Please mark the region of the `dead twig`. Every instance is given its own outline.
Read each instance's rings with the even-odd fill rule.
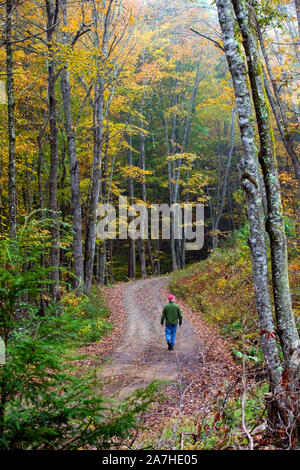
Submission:
[[[223,46],[218,42],[212,38],[201,33],[191,28],[190,29],[191,31],[200,36],[208,40],[213,43],[216,47],[220,49],[224,52],[225,52],[225,50]]]

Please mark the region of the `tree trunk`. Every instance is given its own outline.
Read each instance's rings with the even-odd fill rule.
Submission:
[[[258,37],[261,49],[263,54],[269,77],[271,82],[274,93],[275,99],[269,87],[268,81],[266,76],[264,76],[264,80],[266,92],[271,106],[273,111],[277,126],[285,149],[291,160],[293,165],[296,178],[300,183],[300,166],[297,154],[295,150],[292,135],[288,129],[288,125],[279,92],[276,82],[269,60],[265,47],[261,30],[259,25],[256,20],[256,28],[258,33]]]
[[[16,177],[16,166],[15,143],[16,136],[15,133],[15,113],[14,90],[13,65],[12,33],[12,19],[14,4],[14,0],[7,0],[6,5],[5,41],[6,49],[6,71],[7,75],[6,80],[8,119],[8,147],[9,155],[8,178],[8,192],[9,214],[9,232],[11,238],[16,238],[17,232],[17,200]]]
[[[42,142],[42,137],[43,131],[41,131],[38,136],[37,138],[38,150],[38,154],[37,173],[38,187],[39,201],[39,205],[38,207],[42,209],[44,208],[44,203],[42,177],[42,168],[44,153],[43,155]]]
[[[175,271],[178,269],[177,263],[175,246],[174,229],[174,216],[171,210],[170,217],[170,245],[172,260],[172,270]],[[169,201],[170,207],[173,203],[174,199],[174,180],[175,176],[174,174],[172,160],[168,159],[168,166],[169,188]],[[168,123],[166,115],[165,118],[165,130],[167,150],[167,155],[169,158],[170,154],[170,149],[168,131]]]
[[[101,176],[102,180],[102,184],[100,190],[100,199],[103,204],[107,193],[107,203],[109,203],[110,195],[110,186],[108,191],[107,177],[108,179],[108,161],[109,139],[109,127],[108,123],[107,123],[104,135],[105,135],[105,146],[103,168],[102,174]],[[99,250],[98,251],[99,255],[97,260],[97,264],[98,280],[103,286],[106,282],[107,276],[107,251],[108,247],[107,240],[103,240],[98,246]]]
[[[234,217],[233,207],[232,200],[232,195],[234,192],[229,184],[227,190],[227,195],[229,206],[230,213],[232,226],[232,231],[234,232],[236,229]]]
[[[184,130],[181,149],[181,153],[188,152],[189,140],[189,132],[191,127],[192,121],[195,111],[195,102],[197,93],[201,79],[200,59],[197,65],[197,68],[194,86],[189,105],[188,113],[185,122]],[[176,181],[174,191],[174,202],[176,203],[178,202],[179,186],[180,173],[181,173],[182,160],[181,157],[176,165],[177,168],[176,173]]]
[[[240,178],[245,194],[250,230],[249,244],[251,252],[254,285],[260,332],[270,332],[261,336],[261,344],[265,360],[267,374],[269,379],[270,389],[273,397],[272,406],[273,413],[268,415],[270,428],[283,423],[288,425],[289,419],[289,411],[281,380],[281,363],[275,335],[270,333],[275,331],[270,292],[267,251],[262,200],[258,181],[259,167],[255,142],[255,134],[252,102],[247,77],[247,71],[245,61],[235,37],[235,30],[234,15],[230,0],[216,0],[220,25],[222,30],[223,42],[227,60],[233,81],[243,149],[243,154],[240,169]],[[271,419],[276,415],[276,423]]]
[[[107,252],[107,242],[105,239],[102,244],[99,247],[99,262],[98,260],[99,266],[99,282],[104,285],[106,281],[106,272]]]
[[[85,292],[88,296],[91,291],[92,283],[96,238],[96,215],[98,206],[101,180],[102,143],[103,141],[103,116],[104,94],[104,81],[102,77],[100,77],[98,83],[95,87],[95,95],[93,111],[94,117],[94,144],[93,161],[91,181],[91,192],[89,202],[87,218],[87,229],[85,247],[85,260],[84,264],[85,274]]]
[[[193,116],[195,111],[195,101],[201,78],[200,60],[199,59],[197,66],[195,81],[190,101],[186,119],[184,129],[180,153],[188,152],[189,142],[189,134]],[[185,262],[185,242],[182,238],[181,240],[174,240],[175,247],[173,251],[176,257],[176,269],[183,269]],[[173,194],[173,203],[178,203],[179,199],[180,176],[183,158],[179,158],[175,164],[177,170],[173,170],[174,187]],[[172,127],[172,153],[176,153],[178,146],[176,143],[177,111],[173,116]],[[171,219],[171,226],[172,236],[173,238],[174,226],[174,221],[172,216]],[[178,105],[178,97],[177,94],[175,104]]]
[[[128,275],[129,279],[136,279],[136,253],[135,240],[131,238],[129,232],[129,248],[128,271]],[[128,182],[128,188],[129,204],[132,205],[134,204],[134,193],[133,178],[129,175]],[[127,149],[128,165],[131,166],[133,165],[132,144],[132,135],[129,135],[129,148]],[[133,219],[129,216],[129,222]]]
[[[296,13],[297,17],[298,29],[298,36],[300,39],[300,0],[295,0]]]
[[[47,22],[47,33],[48,59],[48,107],[50,127],[50,167],[49,190],[49,201],[50,217],[52,218],[51,237],[50,264],[52,271],[50,275],[51,284],[50,288],[51,292],[51,296],[53,300],[58,300],[59,294],[59,258],[60,254],[59,249],[59,222],[57,196],[58,164],[57,123],[56,97],[55,88],[55,83],[56,79],[53,46],[52,44],[54,31],[57,23],[59,3],[58,0],[54,3],[50,0],[46,0]]]
[[[114,282],[113,260],[113,250],[114,240],[109,240],[108,243],[107,259],[108,263],[107,270],[108,282],[111,284],[115,283]]]
[[[145,243],[143,239],[138,239],[137,242],[138,252],[140,263],[141,268],[141,272],[142,278],[145,278],[147,275],[146,267],[145,252]]]
[[[145,242],[142,237],[139,241],[139,255],[141,267],[142,277],[146,277],[147,273],[146,267],[145,248]],[[142,132],[140,135],[140,168],[144,173],[146,169],[146,165],[145,158],[146,160],[145,139],[145,134]],[[146,179],[144,174],[141,184],[141,190],[142,200],[146,207],[147,203],[146,184]],[[144,111],[144,107],[145,93],[144,93],[141,106],[140,112],[142,117]],[[144,123],[142,118],[140,125],[144,131]],[[149,232],[146,237],[149,238]],[[149,249],[149,244],[148,247]]]
[[[235,128],[235,124],[236,108],[233,109],[232,117],[230,137],[228,156],[226,165],[224,178],[221,193],[221,200],[217,212],[215,219],[213,228],[214,232],[213,239],[213,246],[214,250],[217,246],[218,238],[218,233],[214,231],[218,230],[220,220],[223,212],[225,201],[227,189],[229,172],[233,153],[234,145]]]
[[[299,357],[300,347],[299,338],[292,309],[288,273],[287,246],[283,218],[280,186],[278,178],[277,165],[275,153],[275,146],[269,108],[265,92],[262,68],[260,61],[257,40],[252,16],[245,4],[244,0],[234,0],[232,1],[243,39],[244,46],[248,61],[248,69],[257,121],[260,140],[259,160],[262,170],[266,190],[267,206],[267,231],[270,237],[273,291],[278,333],[285,361],[285,368],[288,375],[288,386],[293,393],[297,390],[300,370]]]
[[[61,88],[64,108],[65,120],[65,125],[67,136],[70,171],[71,194],[72,202],[73,230],[74,233],[73,238],[74,270],[75,274],[75,289],[79,292],[83,292],[84,282],[83,249],[82,246],[82,217],[81,204],[80,183],[79,164],[77,159],[75,130],[73,126],[73,120],[71,106],[71,89],[68,69],[66,64],[61,71]],[[64,30],[62,34],[63,44],[68,45],[68,40],[66,31],[67,23],[67,0],[61,0]]]
[[[155,248],[155,259],[154,261],[156,266],[155,270],[155,274],[158,275],[160,275],[161,271],[160,260],[160,240],[158,239],[156,240],[154,240]]]
[[[85,272],[85,292],[88,296],[91,292],[93,273],[93,268],[95,252],[97,215],[101,182],[101,172],[102,156],[103,134],[104,108],[104,96],[105,78],[102,69],[103,64],[102,62],[104,58],[107,58],[108,52],[108,40],[109,30],[111,23],[111,9],[112,1],[110,0],[108,7],[105,14],[104,23],[104,31],[101,46],[98,34],[98,17],[99,13],[96,7],[96,3],[93,2],[94,41],[97,54],[96,60],[97,74],[97,78],[94,91],[93,112],[93,125],[94,129],[93,136],[94,143],[91,182],[91,189],[87,212],[87,221],[85,245],[84,274]]]

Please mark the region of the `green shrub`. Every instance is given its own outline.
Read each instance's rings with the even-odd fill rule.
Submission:
[[[7,363],[2,367],[1,376],[2,413],[0,445],[0,449],[76,449],[89,445],[105,448],[109,446],[111,437],[126,438],[139,423],[139,414],[149,408],[159,389],[158,383],[152,384],[148,388],[138,391],[128,399],[119,404],[107,399],[101,392],[101,383],[97,377],[96,369],[81,375],[74,364],[74,359],[83,359],[83,357],[67,356],[59,336],[52,331],[53,324],[47,316],[40,325],[33,314],[25,326],[17,325],[8,342]]]
[[[85,358],[81,355],[76,354],[76,346],[101,338],[111,327],[107,321],[108,312],[95,290],[90,298],[83,296],[77,298],[71,293],[58,304],[52,303],[41,313],[37,301],[41,296],[47,298],[47,278],[50,270],[41,265],[41,261],[49,256],[49,226],[45,218],[42,222],[28,220],[19,232],[16,240],[4,239],[0,240],[0,332],[5,344],[5,362],[0,367],[0,449],[71,449],[86,448],[91,445],[97,448],[108,448],[111,444],[111,439],[126,439],[136,427],[140,425],[140,416],[160,395],[160,382],[154,382],[144,389],[137,390],[133,395],[120,403],[116,403],[104,396],[101,392],[102,382],[97,378],[97,369],[80,370],[78,361]]]
[[[69,318],[69,325],[72,327],[73,341],[78,344],[85,344],[93,342],[100,341],[103,336],[112,330],[113,327],[110,323],[108,318],[110,313],[103,300],[100,289],[98,287],[94,287],[89,298],[85,295],[77,296],[73,293],[70,293],[64,296],[61,302],[65,316],[66,314]]]

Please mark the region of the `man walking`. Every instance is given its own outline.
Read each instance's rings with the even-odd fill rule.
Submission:
[[[169,350],[173,350],[177,331],[178,321],[180,327],[182,324],[182,314],[179,306],[175,302],[175,298],[172,294],[168,298],[169,302],[163,309],[161,320],[161,325],[164,326],[164,320],[166,324],[165,329],[165,335]]]

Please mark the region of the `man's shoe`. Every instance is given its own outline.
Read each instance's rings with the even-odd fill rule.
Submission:
[[[172,346],[170,342],[168,342],[168,350],[171,350],[172,348]]]
[[[174,350],[174,346],[171,345],[170,348],[170,350]]]

